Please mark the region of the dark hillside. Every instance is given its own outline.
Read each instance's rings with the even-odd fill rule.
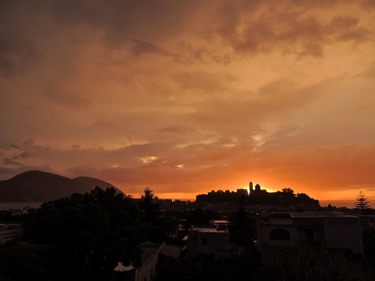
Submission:
[[[88,192],[93,189],[97,185],[102,185],[99,187],[106,188],[113,185],[100,180],[92,178],[81,177],[73,180],[56,174],[39,171],[33,170],[35,171],[28,171],[15,176],[8,180],[0,181],[0,201],[50,201],[59,198],[69,196],[74,193],[83,193]]]

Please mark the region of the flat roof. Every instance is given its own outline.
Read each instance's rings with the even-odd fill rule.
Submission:
[[[218,233],[226,233],[229,231],[225,228],[226,229],[214,227],[204,226],[193,226],[189,229],[191,230],[201,232]]]

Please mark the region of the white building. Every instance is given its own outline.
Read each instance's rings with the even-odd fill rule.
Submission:
[[[0,244],[2,244],[8,241],[13,239],[21,233],[21,228],[20,224],[0,224]]]
[[[192,226],[188,231],[188,258],[195,258],[199,254],[207,254],[215,259],[222,257],[228,257],[229,253],[229,233],[227,228],[218,226]]]
[[[166,244],[161,244],[149,242],[144,242],[139,245],[142,251],[142,255],[141,260],[143,265],[137,268],[131,265],[125,267],[120,261],[114,269],[117,273],[117,280],[132,281],[150,281],[154,280],[157,272],[159,260],[159,254],[161,250]]]
[[[312,211],[308,212],[271,213],[263,213],[257,216],[257,226],[258,250],[262,251],[265,245],[280,247],[295,247],[305,243],[316,246],[321,246],[332,249],[348,249],[354,252],[363,254],[363,249],[361,229],[358,217],[337,212],[327,211]]]
[[[136,269],[136,281],[152,281],[154,278],[156,274],[158,267],[159,258],[159,254],[161,250],[165,245],[164,243],[162,244],[153,243],[149,242],[145,242],[140,244],[140,246],[142,250],[142,266]]]

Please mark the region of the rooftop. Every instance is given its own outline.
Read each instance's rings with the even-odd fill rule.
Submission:
[[[205,225],[194,225],[196,226],[192,226],[189,230],[191,230],[201,232],[219,233],[226,233],[229,231],[225,228],[215,226]]]

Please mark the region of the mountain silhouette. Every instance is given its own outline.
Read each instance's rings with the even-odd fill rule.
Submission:
[[[40,201],[42,202],[54,200],[59,198],[69,196],[74,193],[83,193],[88,192],[98,186],[104,189],[108,187],[113,187],[113,185],[99,179],[87,177],[79,177],[72,179],[62,176],[56,174],[33,170],[34,171],[28,171],[15,176],[9,180],[0,181],[0,201]],[[121,191],[115,188],[117,192],[121,193]]]

